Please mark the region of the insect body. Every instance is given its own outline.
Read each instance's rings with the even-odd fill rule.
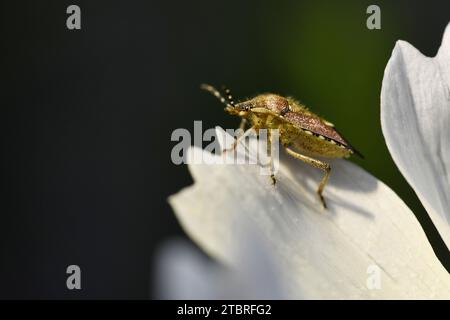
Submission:
[[[225,110],[232,115],[236,115],[242,118],[241,126],[242,130],[248,122],[252,127],[237,140],[245,136],[247,132],[260,129],[278,129],[281,142],[288,154],[317,168],[322,169],[325,173],[319,185],[317,192],[322,203],[326,209],[326,203],[322,194],[331,172],[330,164],[314,158],[318,156],[328,158],[346,158],[354,153],[362,157],[360,153],[356,150],[341,136],[331,123],[314,114],[299,102],[289,97],[284,97],[274,94],[263,94],[246,101],[235,103],[228,89],[224,89],[223,95],[211,85],[203,84],[201,88],[211,93],[219,99],[226,105]]]

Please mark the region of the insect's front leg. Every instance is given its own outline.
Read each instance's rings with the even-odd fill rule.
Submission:
[[[325,174],[320,183],[317,192],[322,203],[325,209],[327,206],[324,198],[322,194],[325,186],[327,183],[330,175],[331,169],[330,165],[327,163],[305,156],[294,151],[285,146],[285,149],[289,155],[290,155],[310,165],[323,170]]]
[[[242,118],[239,128],[241,131],[244,131],[246,126],[248,122],[247,119],[243,118]]]
[[[247,130],[241,135],[235,139],[232,146],[229,148],[224,149],[222,152],[225,153],[229,151],[234,151],[241,140],[244,139],[256,129],[253,127],[252,127]]]

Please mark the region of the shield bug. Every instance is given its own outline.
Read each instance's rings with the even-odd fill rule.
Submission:
[[[240,137],[236,140],[234,145],[251,130],[266,129],[278,129],[281,142],[288,154],[312,166],[324,170],[324,175],[316,191],[325,209],[327,204],[322,194],[330,176],[331,168],[329,164],[314,157],[335,158],[347,158],[353,154],[363,157],[357,150],[350,145],[334,127],[334,125],[310,111],[301,103],[292,98],[269,93],[259,95],[251,99],[237,103],[234,102],[230,90],[223,88],[222,93],[211,85],[202,84],[201,88],[211,93],[226,105],[225,110],[230,114],[242,117],[241,126],[242,130],[250,123],[250,128]]]

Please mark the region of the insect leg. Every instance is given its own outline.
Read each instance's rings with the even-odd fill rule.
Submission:
[[[267,146],[267,153],[270,157],[270,167],[271,173],[270,177],[272,181],[272,185],[273,183],[274,187],[277,181],[275,176],[273,172],[273,157],[271,151],[272,151],[271,147],[272,147],[272,135],[271,129],[268,129],[267,132],[268,135],[267,140],[268,141]]]
[[[310,165],[323,170],[325,174],[320,183],[317,192],[322,203],[325,209],[326,208],[327,208],[325,200],[322,194],[325,186],[327,183],[330,175],[331,169],[330,165],[329,164],[303,155],[296,152],[292,150],[287,147],[285,147],[285,149],[289,155],[290,155]]]
[[[243,118],[242,118],[239,128],[239,129],[244,130],[245,130],[245,126],[246,126],[248,122],[247,119]]]
[[[234,141],[233,145],[229,148],[223,150],[222,152],[224,153],[228,151],[232,151],[235,150],[240,141],[246,137],[250,134],[252,133],[255,128],[253,127],[252,127],[247,130]]]

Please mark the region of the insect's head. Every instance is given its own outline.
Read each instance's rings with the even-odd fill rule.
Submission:
[[[245,117],[251,108],[250,104],[245,102],[236,104],[235,103],[231,94],[230,90],[224,87],[222,89],[223,94],[218,90],[212,86],[208,84],[203,84],[199,87],[204,90],[209,92],[221,101],[225,106],[225,111],[231,114]]]

